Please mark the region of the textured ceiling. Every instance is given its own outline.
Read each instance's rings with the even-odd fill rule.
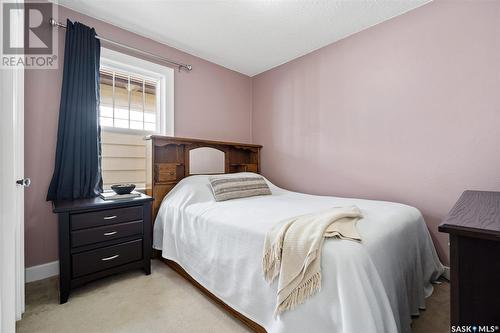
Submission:
[[[350,35],[427,3],[431,0],[320,0],[316,1],[284,0],[200,1],[185,1],[93,0],[57,0],[59,4],[179,49],[230,69],[252,76],[284,63]]]

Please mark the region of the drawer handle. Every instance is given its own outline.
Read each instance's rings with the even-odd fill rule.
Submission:
[[[113,235],[117,233],[117,231],[111,231],[113,232],[108,232],[104,233],[104,236],[109,236]]]
[[[107,261],[115,259],[119,257],[119,255],[116,255],[112,256],[100,259],[103,261]]]
[[[102,219],[109,220],[114,219],[118,216],[114,215],[112,216],[107,216]]]

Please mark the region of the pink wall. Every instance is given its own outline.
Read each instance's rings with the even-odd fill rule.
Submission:
[[[464,189],[500,190],[500,15],[500,1],[436,1],[257,76],[253,81],[253,142],[263,145],[262,158],[263,174],[279,185],[290,189],[312,193],[397,201],[412,205],[422,210],[443,262],[448,262],[447,236],[437,232],[437,226]]]
[[[99,34],[126,44],[183,62],[192,64],[194,68],[192,72],[175,72],[175,135],[180,136],[248,142],[251,140],[252,85],[251,78],[153,41],[59,6],[59,17],[62,22],[68,17],[94,27]],[[55,150],[64,47],[64,29],[59,34],[59,70],[26,70],[25,79],[25,175],[32,179],[32,185],[25,193],[25,226],[26,266],[38,265],[58,259],[57,240],[57,218],[51,211],[51,203],[45,201],[46,192],[52,175]]]
[[[500,1],[442,1],[438,0],[262,74],[252,79],[169,47],[61,7],[59,11],[60,20],[69,17],[95,27],[104,36],[193,65],[192,73],[175,73],[175,129],[178,136],[252,142],[265,145],[262,153],[263,173],[279,185],[304,192],[397,201],[418,207],[424,214],[442,259],[447,262],[447,236],[437,232],[437,226],[464,189],[500,190],[500,25],[496,24],[500,13]],[[64,42],[62,30],[59,34],[61,70],[27,70],[25,91],[26,175],[32,178],[33,185],[26,193],[25,221],[26,235],[26,266],[57,260],[57,221],[44,197],[53,171]]]

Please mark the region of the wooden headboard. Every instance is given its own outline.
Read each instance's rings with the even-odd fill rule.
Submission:
[[[195,139],[152,135],[147,137],[146,151],[147,155],[146,161],[147,161],[146,171],[147,175],[146,188],[146,193],[154,197],[152,216],[154,220],[163,199],[168,192],[182,179],[190,175],[189,169],[190,165],[189,160],[190,150],[198,148],[213,148],[224,152],[224,173],[247,172],[245,171],[260,173],[260,153],[261,145]]]

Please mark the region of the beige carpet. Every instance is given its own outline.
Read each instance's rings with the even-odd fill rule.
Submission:
[[[26,288],[26,310],[22,320],[17,323],[17,332],[73,332],[167,332],[171,333],[182,332],[249,332],[248,328],[229,315],[176,273],[159,261],[153,260],[152,275],[146,276],[140,271],[131,272],[95,282],[73,291],[68,302],[62,305],[58,305],[57,278],[52,278],[28,284]],[[436,286],[434,294],[427,300],[427,308],[413,324],[413,332],[437,333],[449,331],[449,286],[447,282]]]

